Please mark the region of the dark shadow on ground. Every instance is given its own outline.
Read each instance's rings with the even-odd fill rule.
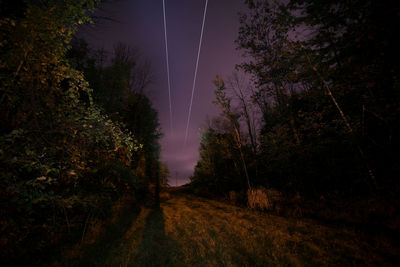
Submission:
[[[142,240],[137,253],[129,264],[129,266],[179,266],[183,265],[182,253],[180,253],[180,249],[178,244],[167,236],[165,232],[165,221],[162,208],[157,207],[152,210],[146,219],[146,225],[143,233]]]
[[[135,222],[140,212],[140,208],[136,206],[126,210],[119,220],[115,223],[107,228],[103,237],[97,242],[84,250],[81,254],[83,258],[71,260],[62,264],[64,266],[104,266],[104,264],[111,255],[110,254],[113,250],[113,248],[118,247],[122,238]]]

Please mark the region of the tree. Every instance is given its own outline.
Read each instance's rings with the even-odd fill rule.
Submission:
[[[234,72],[232,76],[228,78],[228,85],[227,89],[231,92],[233,100],[239,103],[237,103],[241,117],[244,121],[244,123],[247,129],[247,135],[249,139],[253,154],[257,154],[257,133],[256,124],[257,116],[259,112],[254,105],[252,98],[253,98],[254,90],[251,88],[250,81],[246,80],[246,76],[240,76],[239,72]]]
[[[159,159],[153,159],[155,151],[158,156],[159,144],[158,142],[161,134],[157,111],[153,108],[150,100],[144,93],[153,76],[151,72],[149,62],[142,63],[138,51],[125,44],[119,43],[114,46],[114,51],[110,64],[104,66],[101,62],[105,62],[104,54],[93,51],[89,48],[85,41],[81,40],[76,40],[69,55],[76,66],[80,66],[93,89],[94,97],[94,101],[105,110],[113,120],[122,122],[124,127],[131,132],[142,146],[142,150],[136,155],[140,160],[134,163],[137,168],[139,173],[151,179],[155,174],[150,171],[156,166],[152,162]]]
[[[242,149],[242,139],[240,129],[240,125],[238,121],[239,115],[232,112],[231,107],[231,99],[228,98],[225,92],[225,85],[223,80],[218,76],[214,83],[217,88],[215,92],[216,97],[215,104],[219,105],[224,115],[231,124],[233,131],[234,140],[236,141],[236,145],[239,150],[243,168],[246,177],[248,188],[251,188],[250,180],[244,155]]]
[[[160,175],[159,173],[160,179],[160,185],[165,187],[169,185],[168,184],[170,176],[170,172],[168,168],[167,164],[163,163],[165,162],[160,162],[160,168],[159,166],[160,171]]]
[[[382,184],[393,183],[392,172],[398,172],[392,161],[393,149],[399,145],[388,141],[390,129],[396,129],[398,118],[393,98],[398,88],[395,82],[399,74],[392,70],[398,69],[398,62],[391,59],[398,58],[398,51],[393,47],[397,42],[392,38],[398,21],[395,14],[395,3],[384,4],[373,1],[333,1],[293,0],[284,2],[274,1],[246,1],[250,12],[241,16],[240,21],[241,25],[237,42],[238,46],[250,60],[238,66],[252,75],[258,90],[253,96],[263,112],[264,127],[261,132],[261,146],[266,174],[278,181],[283,179],[277,177],[294,177],[285,183],[290,184],[296,181],[315,189],[323,187],[318,177],[325,177],[329,190],[339,187],[344,191],[345,183],[350,191],[356,187],[362,187],[361,178],[366,185],[372,181],[366,178],[371,165],[381,177]],[[376,125],[365,133],[366,117],[370,126]],[[329,160],[323,161],[319,159],[325,154],[330,154]],[[314,171],[307,171],[302,168],[304,164]],[[373,110],[374,116],[365,110]],[[307,182],[306,177],[315,177]],[[377,138],[366,138],[372,134]],[[327,151],[340,151],[338,154]],[[365,173],[362,177],[356,173]],[[288,167],[282,170],[282,165]],[[294,172],[288,174],[288,169]]]
[[[82,73],[72,67],[66,56],[72,36],[79,25],[90,21],[88,14],[94,8],[97,1],[52,1],[26,1],[7,16],[0,18],[1,49],[0,104],[1,124],[0,137],[0,201],[0,211],[3,230],[0,237],[2,241],[1,258],[11,260],[28,258],[19,257],[19,253],[31,253],[36,257],[39,251],[55,244],[62,238],[71,233],[75,235],[82,232],[90,218],[103,219],[118,199],[125,195],[131,195],[135,193],[133,189],[136,178],[131,166],[140,147],[136,139],[117,122],[109,119],[92,101],[92,92]]]
[[[232,134],[232,130],[231,122],[224,117],[218,117],[213,119],[208,126],[203,128],[199,152],[200,152],[200,158],[195,168],[194,174],[191,178],[191,184],[196,192],[204,194],[210,194],[225,195],[231,190],[239,190],[247,186],[247,181],[243,177],[243,167],[234,134]]]

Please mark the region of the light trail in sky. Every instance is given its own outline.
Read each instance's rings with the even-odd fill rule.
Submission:
[[[208,0],[206,0],[203,17],[201,32],[197,57],[195,70],[193,83],[192,90],[191,98],[190,103],[188,116],[186,128],[184,143],[184,146],[186,146],[188,135],[189,126],[190,122],[192,106],[193,104],[193,100],[196,83],[198,68],[200,55],[202,43],[204,28],[206,17],[208,2]]]
[[[165,0],[163,0],[163,9],[164,29],[165,46],[166,60],[167,74],[168,86],[169,106],[170,127],[170,131],[171,135],[173,134],[172,109],[171,93],[170,74],[169,64],[168,47],[167,28],[166,19],[166,15]]]

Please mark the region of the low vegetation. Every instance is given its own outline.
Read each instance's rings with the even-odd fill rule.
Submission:
[[[84,253],[66,253],[67,257],[57,263],[60,265],[79,266],[273,266],[364,265],[391,265],[399,260],[399,248],[395,246],[395,237],[368,233],[353,227],[320,223],[311,219],[283,217],[265,213],[261,213],[211,200],[177,192],[165,194],[159,210],[144,206],[137,216],[130,217],[131,222],[125,221],[123,228],[110,239],[95,244],[96,250],[90,248]]]

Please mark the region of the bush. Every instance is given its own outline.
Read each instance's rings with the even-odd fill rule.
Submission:
[[[252,209],[264,211],[273,211],[280,215],[284,202],[285,202],[281,192],[277,190],[273,189],[266,189],[263,187],[256,188],[251,188],[247,191],[247,195],[248,207]]]
[[[262,187],[258,187],[260,188],[249,188],[247,192],[248,202],[248,207],[252,209],[264,211],[268,210],[272,210],[272,204],[268,197],[266,189]]]

